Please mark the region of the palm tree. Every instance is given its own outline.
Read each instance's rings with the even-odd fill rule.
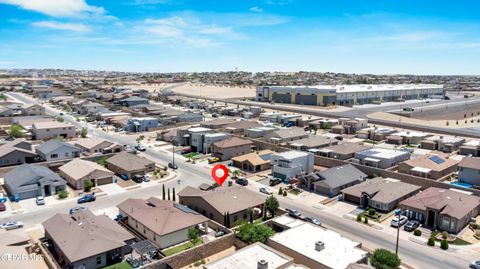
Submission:
[[[234,178],[238,178],[240,175],[240,170],[236,170],[232,172]]]

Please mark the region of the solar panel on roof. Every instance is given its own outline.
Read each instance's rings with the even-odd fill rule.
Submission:
[[[429,159],[437,164],[441,164],[445,162],[446,161],[438,156],[433,156],[429,158]]]
[[[186,213],[190,213],[198,215],[199,213],[193,210],[186,206],[179,204],[174,204],[174,207]]]

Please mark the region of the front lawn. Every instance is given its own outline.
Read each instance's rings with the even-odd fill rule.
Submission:
[[[186,158],[192,158],[198,155],[200,155],[200,153],[196,152],[192,152],[182,155]]]
[[[194,246],[192,242],[189,241],[185,243],[169,249],[162,251],[165,256],[171,256],[182,251],[186,250],[199,245],[203,244],[203,242],[199,241]]]
[[[375,221],[378,221],[381,216],[378,212],[374,211],[370,212],[370,210],[367,210],[365,211],[358,215],[360,215],[363,219],[363,217],[367,217]],[[369,214],[372,213],[374,214]]]
[[[132,268],[130,264],[128,262],[124,261],[125,262],[122,262],[105,267],[103,268],[106,269],[130,269]]]

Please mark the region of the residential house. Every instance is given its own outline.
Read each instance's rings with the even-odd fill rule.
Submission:
[[[13,117],[11,121],[12,124],[16,124],[21,126],[22,127],[27,131],[31,132],[33,124],[35,123],[46,122],[55,122],[56,120],[57,119],[51,117],[45,116],[21,116],[19,117]]]
[[[311,153],[296,151],[287,151],[285,152],[272,154],[271,162],[272,164],[272,173],[273,177],[283,179],[288,179],[293,178],[297,176],[309,174],[313,172],[314,162],[314,155]]]
[[[368,127],[368,121],[367,119],[357,118],[353,119],[349,118],[340,118],[338,121],[338,125],[333,126],[332,128],[332,132],[338,134],[355,134],[357,131]]]
[[[480,186],[480,158],[470,157],[464,157],[458,164],[458,178],[460,182],[470,184],[474,186]]]
[[[0,166],[4,166],[20,164],[34,162],[37,155],[32,151],[32,146],[30,142],[28,142],[24,139],[15,139],[4,144],[0,146]]]
[[[221,133],[207,133],[198,138],[202,138],[203,140],[202,152],[205,154],[209,154],[213,152],[213,145],[218,142],[221,141],[226,140],[231,138],[231,134]],[[199,150],[197,147],[197,151]]]
[[[35,104],[31,104],[29,105],[25,105],[21,107],[21,111],[22,115],[27,116],[41,116],[45,115],[45,107],[41,105]]]
[[[203,191],[197,188],[187,186],[178,193],[180,205],[181,204],[185,205],[222,225],[226,225],[225,220],[225,216],[228,211],[230,218],[230,222],[232,226],[240,220],[248,220],[247,209],[252,209],[255,211],[254,218],[260,218],[262,212],[264,200],[254,193],[241,186],[223,187],[219,187],[209,191]]]
[[[274,152],[270,150],[261,150],[263,151],[254,152],[232,158],[232,166],[236,167],[248,172],[255,173],[267,170],[271,168],[271,157]]]
[[[113,142],[98,138],[92,138],[81,138],[75,141],[75,146],[81,149],[82,153],[86,155],[102,154],[115,153],[121,152],[123,150],[123,146],[114,142]]]
[[[449,156],[433,155],[426,155],[419,158],[412,159],[402,162],[398,164],[398,172],[417,176],[432,179],[437,180],[457,171],[457,166],[460,161],[447,157]]]
[[[98,113],[104,111],[108,110],[107,109],[104,105],[98,103],[92,102],[85,102],[87,103],[83,103],[80,107],[80,111],[79,109],[80,114],[86,115],[90,115]]]
[[[261,127],[257,127],[249,128],[244,130],[244,134],[246,137],[253,138],[259,138],[278,130],[278,128],[269,126],[259,126]]]
[[[415,185],[389,178],[388,179],[377,177],[344,189],[341,192],[343,196],[343,200],[356,204],[364,208],[373,208],[380,211],[389,212],[395,209],[400,202],[416,194],[422,187]]]
[[[231,158],[246,154],[251,151],[252,141],[236,137],[232,137],[213,143],[212,148],[212,156],[217,157],[223,161],[230,160]]]
[[[255,121],[238,121],[225,126],[224,126],[223,130],[226,132],[231,133],[243,134],[246,129],[248,129],[262,126],[262,125]]]
[[[36,153],[45,161],[52,161],[65,160],[75,158],[80,156],[81,150],[73,145],[56,139],[52,139],[37,146],[35,148]]]
[[[449,136],[431,136],[433,137],[428,137],[420,142],[420,147],[424,149],[441,151],[446,153],[450,153],[458,150],[461,145],[465,142],[464,138]]]
[[[215,129],[222,129],[236,122],[236,120],[234,119],[226,118],[222,118],[220,119],[216,119],[208,121],[202,122],[201,121],[200,126],[204,128]]]
[[[355,159],[360,163],[367,166],[371,166],[383,169],[389,168],[396,165],[401,162],[408,160],[410,157],[410,153],[406,151],[389,149],[379,148],[371,148],[366,150],[357,152],[354,155]]]
[[[386,137],[386,142],[392,144],[401,145],[405,144],[409,145],[414,144],[418,144],[427,137],[430,135],[422,132],[410,131],[403,131],[401,132],[397,132],[390,135]]]
[[[94,162],[81,159],[77,158],[59,167],[59,173],[73,188],[78,189],[84,189],[86,181],[90,181],[95,186],[103,185],[108,184],[113,182],[114,173],[102,166]]]
[[[454,189],[444,189],[431,187],[401,202],[400,207],[406,214],[409,219],[414,219],[419,221],[426,226],[435,229],[443,230],[455,234],[459,233],[464,227],[470,223],[471,219],[477,217],[480,209],[480,197],[471,194],[471,193]]]
[[[342,189],[352,186],[364,181],[367,175],[352,165],[350,164],[341,166],[333,167],[323,171],[311,173],[301,177],[301,185],[306,189],[315,191],[315,192],[327,195],[331,197],[338,195]]]
[[[325,157],[336,159],[345,160],[353,158],[356,152],[358,152],[366,150],[371,148],[370,146],[366,146],[362,144],[352,143],[346,142],[340,144],[319,149],[315,154]]]
[[[32,128],[32,134],[33,134],[32,138],[35,140],[47,140],[58,137],[69,138],[76,137],[76,130],[75,126],[66,123],[53,121],[47,122],[37,122],[33,123]]]
[[[117,154],[107,159],[106,163],[106,167],[110,170],[116,174],[121,175],[125,175],[128,179],[135,175],[143,175],[147,173],[155,171],[155,163],[143,157],[142,157],[124,151]]]
[[[178,145],[190,145],[193,152],[203,152],[204,140],[204,138],[205,134],[209,133],[213,133],[215,132],[211,129],[202,127],[193,127],[195,128],[183,129],[179,129],[177,133],[178,140],[180,144]]]
[[[337,145],[339,141],[338,140],[327,137],[316,135],[314,136],[310,136],[310,137],[290,142],[287,143],[289,147],[290,148],[295,150],[316,152],[315,149],[325,148],[330,146]]]
[[[345,268],[353,263],[362,263],[364,264],[368,262],[368,252],[362,249],[361,243],[354,242],[333,231],[308,223],[304,223],[297,226],[276,234],[271,237],[267,240],[267,245],[293,258],[295,263],[304,265],[309,268],[317,268],[321,269],[334,268]]]
[[[309,136],[307,132],[305,132],[303,128],[297,127],[289,127],[291,128],[282,129],[274,131],[263,136],[263,140],[270,143],[277,144],[285,143],[306,138]]]
[[[189,240],[188,233],[188,229],[195,229],[200,226],[202,227],[202,232],[207,234],[209,219],[185,206],[171,201],[151,197],[145,200],[141,199],[135,199],[131,198],[126,200],[118,205],[119,213],[121,216],[126,217],[126,222],[130,228],[134,230],[162,249],[182,243]]]
[[[480,157],[480,141],[478,140],[474,140],[467,142],[460,146],[459,149],[459,154],[462,155],[476,157]]]
[[[149,99],[139,97],[135,96],[131,96],[131,97],[126,98],[116,102],[121,106],[130,107],[138,105],[148,105],[149,103]]]
[[[130,254],[132,250],[130,246],[134,242],[135,237],[109,217],[106,215],[95,215],[88,209],[69,214],[58,213],[42,223],[45,230],[45,237],[47,241],[51,243],[52,254],[56,261],[62,268],[81,269],[93,269],[102,268],[109,265],[121,262],[126,254]]]
[[[153,130],[157,128],[158,128],[159,124],[158,118],[149,117],[145,117],[141,118],[129,118],[125,126],[125,130],[129,132],[145,132]]]
[[[28,164],[22,164],[4,175],[4,186],[10,196],[17,196],[21,199],[25,199],[34,198],[38,196],[49,196],[54,195],[61,191],[65,190],[66,186],[66,181],[48,168],[44,166]]]

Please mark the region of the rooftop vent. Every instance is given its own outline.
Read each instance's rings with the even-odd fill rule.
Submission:
[[[262,259],[258,261],[257,264],[257,269],[268,269],[268,262],[266,260]]]
[[[315,244],[315,249],[316,251],[320,251],[324,249],[325,247],[325,243],[322,241],[317,241]]]

